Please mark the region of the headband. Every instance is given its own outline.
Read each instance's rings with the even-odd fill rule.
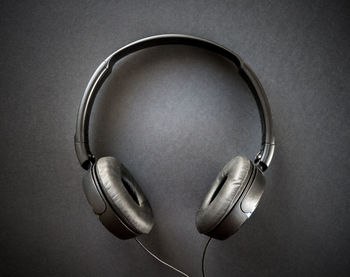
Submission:
[[[272,127],[272,120],[270,108],[266,95],[262,86],[252,69],[235,53],[222,46],[208,40],[192,36],[173,34],[167,34],[165,35],[159,35],[145,38],[129,44],[112,53],[108,58],[104,60],[94,73],[87,86],[80,104],[77,117],[75,138],[74,136],[76,154],[81,165],[84,169],[88,169],[95,161],[95,157],[90,150],[89,143],[89,122],[93,103],[99,89],[112,70],[114,64],[126,56],[137,51],[155,46],[176,44],[193,46],[206,49],[221,55],[233,62],[237,67],[240,75],[248,85],[254,97],[259,110],[262,134],[261,145],[260,150],[256,156],[255,162],[263,172],[268,168],[273,156],[275,144]]]

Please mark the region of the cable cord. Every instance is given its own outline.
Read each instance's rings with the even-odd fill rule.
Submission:
[[[202,276],[205,277],[206,277],[205,272],[205,257],[207,250],[208,247],[210,242],[212,239],[212,237],[210,237],[207,242],[203,251],[202,260]]]
[[[175,271],[184,276],[189,277],[191,277],[178,269],[172,266],[161,259],[154,254],[136,238],[135,237],[135,241],[150,255],[159,262],[164,265]]]

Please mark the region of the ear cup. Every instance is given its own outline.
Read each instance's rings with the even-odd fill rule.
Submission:
[[[230,212],[238,200],[248,182],[253,170],[253,166],[249,159],[241,156],[238,156],[226,164],[224,168],[220,172],[213,183],[202,204],[196,216],[196,226],[199,232],[214,237],[215,229],[225,218]]]
[[[98,182],[103,193],[113,210],[128,228],[139,234],[146,234],[150,232],[154,223],[152,210],[147,199],[135,180],[127,169],[118,161],[112,157],[103,157],[98,160],[95,166]]]

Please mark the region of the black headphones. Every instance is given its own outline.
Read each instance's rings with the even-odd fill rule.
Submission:
[[[84,176],[83,187],[88,201],[104,226],[120,239],[127,239],[149,233],[154,225],[152,210],[148,201],[141,189],[126,167],[113,157],[102,157],[97,160],[90,150],[88,136],[89,119],[96,94],[104,81],[110,74],[115,63],[130,54],[143,49],[155,46],[173,44],[179,44],[200,47],[218,53],[233,62],[237,67],[240,75],[248,85],[253,94],[259,110],[262,129],[262,137],[261,148],[253,162],[242,156],[238,156],[228,162],[215,179],[196,216],[196,225],[199,232],[213,238],[223,240],[234,234],[249,217],[256,207],[263,193],[265,182],[263,173],[270,165],[274,152],[275,142],[272,130],[272,119],[268,101],[261,84],[251,68],[235,53],[211,41],[191,36],[170,34],[150,37],[133,42],[111,54],[96,70],[89,82],[83,96],[78,112],[75,139],[75,150],[81,166],[88,171]]]

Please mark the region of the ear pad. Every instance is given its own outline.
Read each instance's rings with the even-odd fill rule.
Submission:
[[[241,156],[238,156],[225,165],[225,166],[220,172],[213,183],[202,204],[202,205],[197,213],[196,220],[196,226],[199,232],[215,237],[213,234],[215,232],[215,228],[221,223],[230,212],[236,203],[248,182],[253,170],[253,166],[249,159]]]
[[[130,173],[122,164],[112,157],[103,157],[98,160],[95,167],[96,169],[96,174],[100,187],[113,210],[128,228],[139,234],[146,234],[150,232],[153,226],[153,215],[152,210],[144,194]]]

